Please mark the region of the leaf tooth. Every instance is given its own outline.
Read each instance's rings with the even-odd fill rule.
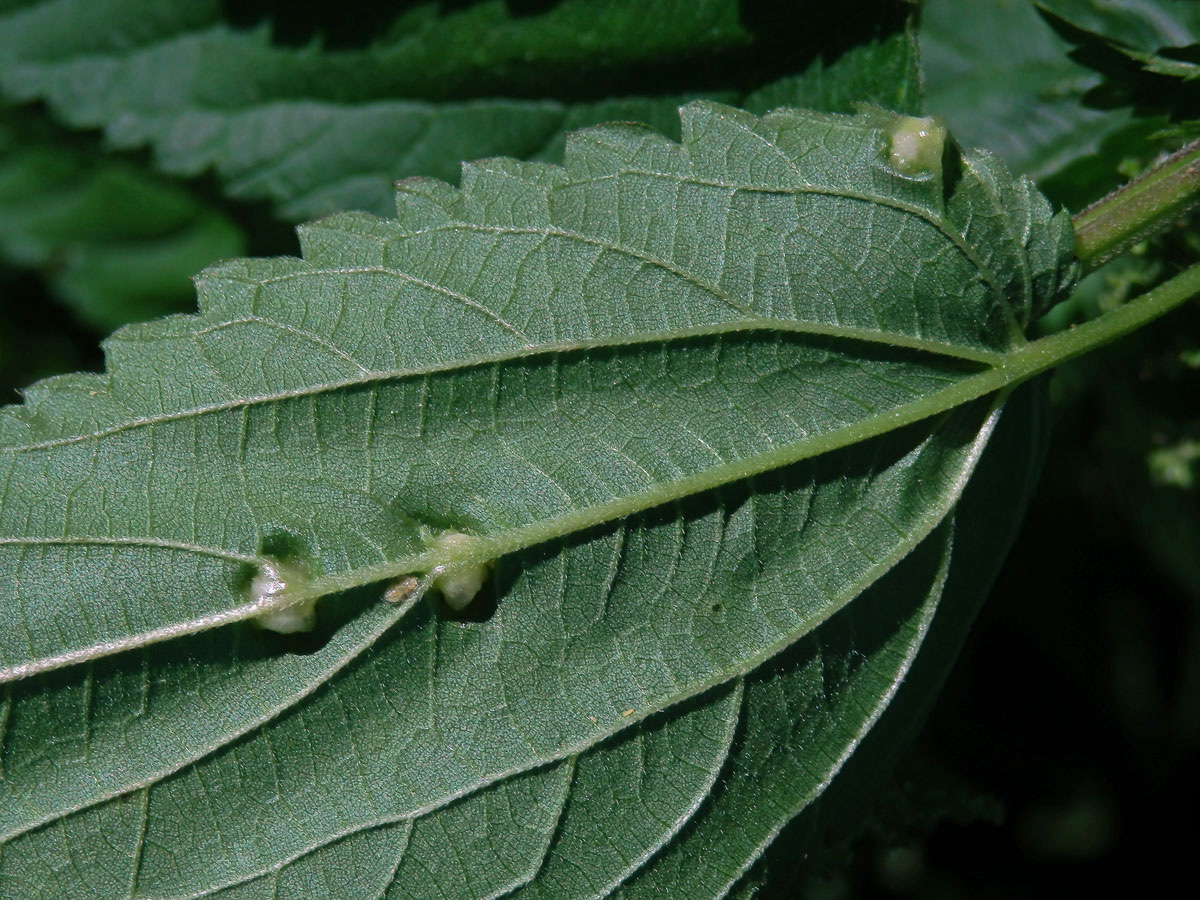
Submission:
[[[552,222],[550,193],[567,182],[566,173],[561,167],[543,163],[525,163],[503,158],[494,158],[463,164],[461,195],[464,215],[470,221],[481,224],[498,226],[539,224],[548,225]]]
[[[304,260],[316,266],[344,266],[383,265],[386,241],[395,234],[395,222],[360,212],[345,212],[299,226],[297,232]]]
[[[687,150],[684,146],[663,136],[649,126],[636,123],[616,123],[589,128],[569,134],[566,141],[565,170],[571,181],[608,176],[630,167],[648,168],[658,172],[679,176],[685,175],[692,169]],[[686,114],[687,107],[683,107],[680,114]]]
[[[402,231],[417,231],[461,219],[461,201],[457,189],[443,181],[425,177],[410,177],[395,183],[397,219]]]

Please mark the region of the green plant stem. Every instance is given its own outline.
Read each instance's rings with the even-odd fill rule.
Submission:
[[[1009,372],[1018,383],[1105,345],[1137,330],[1200,294],[1200,263],[1196,263],[1169,280],[1123,305],[1085,323],[1034,341],[1008,355],[999,369]]]
[[[1073,220],[1076,233],[1076,254],[1081,261],[1085,272],[1091,271],[1131,246],[1167,227],[1200,201],[1200,139],[1189,144],[1142,175],[1078,213]]]

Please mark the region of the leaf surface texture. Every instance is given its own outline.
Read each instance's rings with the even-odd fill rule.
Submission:
[[[568,140],[564,167],[492,158],[464,167],[461,189],[419,178],[400,185],[396,219],[345,213],[302,228],[303,258],[228,261],[199,276],[200,313],[125,328],[108,341],[109,372],[46,380],[0,415],[0,639],[3,824],[0,887],[12,896],[301,897],[350,878],[357,896],[722,896],[837,770],[882,709],[919,646],[953,556],[952,512],[998,418],[993,400],[961,391],[1024,344],[1024,327],[1072,283],[1070,223],[990,154],[947,146],[942,165],[913,174],[891,165],[892,115],[779,112],[761,118],[706,101],[683,108],[680,144],[635,125],[587,129]],[[419,595],[400,608],[379,601],[386,579],[466,562],[495,561],[476,612],[458,618]],[[242,622],[281,600],[253,596],[254,573],[279,560],[296,572],[281,599],[321,599],[314,646],[292,645]],[[779,773],[780,805],[743,831],[711,873],[693,863],[765,798],[781,741],[802,768]],[[633,807],[647,811],[598,854],[597,839]],[[435,541],[445,531],[470,535],[469,549],[456,557]],[[54,750],[44,747],[47,716],[59,722]]]

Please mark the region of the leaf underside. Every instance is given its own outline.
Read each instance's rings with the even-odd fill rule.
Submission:
[[[565,168],[495,159],[464,167],[461,191],[423,179],[401,184],[395,221],[348,213],[302,228],[304,259],[235,260],[199,276],[200,314],[125,328],[107,342],[109,373],[50,379],[0,415],[0,670],[10,680],[0,708],[0,890],[21,897],[495,896],[518,888],[538,896],[721,896],[829,779],[879,713],[919,645],[952,558],[952,511],[997,419],[991,399],[939,406],[936,399],[1022,345],[1024,325],[1063,292],[1073,276],[1069,222],[988,154],[947,147],[944,167],[909,175],[891,168],[886,113],[838,116],[784,110],[761,119],[708,102],[684,107],[681,145],[631,125],[587,130],[570,139]],[[380,603],[381,580],[443,564],[427,537],[445,530],[470,534],[481,557],[498,557],[478,614],[461,620],[422,600],[407,610]],[[261,612],[247,593],[254,571],[274,556],[308,573],[291,596],[322,597],[317,643],[304,654],[246,624],[205,630]],[[728,826],[769,798],[758,773],[780,741],[799,748],[785,800],[737,836]],[[723,841],[729,851],[709,869],[695,863]],[[608,857],[594,854],[599,833],[614,837]],[[53,753],[44,749],[45,721],[57,722]]]

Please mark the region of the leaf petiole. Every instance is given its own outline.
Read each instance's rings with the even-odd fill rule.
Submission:
[[[1129,183],[1119,188],[1074,216],[1073,221],[1076,233],[1076,253],[1086,272],[1090,272],[1136,243],[1164,229],[1200,201],[1200,139],[1187,145]]]

